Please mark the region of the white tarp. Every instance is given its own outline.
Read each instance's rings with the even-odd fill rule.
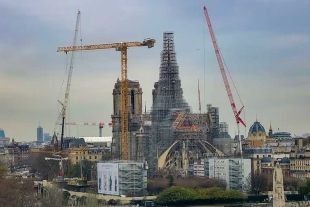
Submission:
[[[118,167],[118,163],[99,163],[97,164],[98,178],[98,193],[100,194],[115,195],[119,195],[119,184]]]

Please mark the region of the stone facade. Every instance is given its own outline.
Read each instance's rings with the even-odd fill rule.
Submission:
[[[121,130],[122,132],[121,125],[121,82],[118,78],[113,90],[113,113],[111,116],[113,125],[112,130],[112,158],[115,159],[120,159],[121,157]],[[129,117],[130,119],[134,117],[136,117],[142,114],[142,90],[138,81],[132,81],[128,80],[128,102]],[[129,127],[129,138],[130,140],[133,134],[131,130],[132,127]],[[131,124],[130,122],[129,125]]]
[[[267,137],[266,132],[263,126],[256,120],[252,126],[251,126],[249,130],[248,137],[245,141],[246,145],[251,148],[252,147],[261,147],[265,144],[266,140]]]

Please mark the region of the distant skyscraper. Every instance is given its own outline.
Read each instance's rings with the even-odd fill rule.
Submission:
[[[40,126],[38,126],[37,131],[37,142],[43,142],[43,128]]]

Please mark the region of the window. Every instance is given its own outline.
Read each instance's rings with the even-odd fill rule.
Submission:
[[[89,156],[89,159],[91,159],[91,156]]]
[[[95,159],[97,159],[97,156],[95,156]]]

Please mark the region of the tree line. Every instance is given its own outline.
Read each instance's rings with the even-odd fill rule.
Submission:
[[[195,188],[206,188],[217,187],[221,189],[226,189],[226,182],[224,181],[212,178],[201,178],[197,177],[185,178],[175,178],[172,176],[168,176],[168,178],[159,178],[151,180],[148,180],[147,186],[147,190],[149,195],[157,195],[162,191],[172,186],[178,186],[188,188],[190,189]]]
[[[260,174],[256,174],[255,173],[253,177],[248,177],[245,184],[245,188],[248,193],[256,195],[260,195],[262,192],[271,191],[273,190],[273,181],[272,174],[266,174],[262,173]],[[298,191],[301,184],[302,184],[302,180],[294,177],[284,177],[283,182],[285,191]]]
[[[179,186],[172,186],[159,193],[156,199],[156,203],[163,205],[171,205],[175,206],[186,205],[217,204],[224,203],[228,203],[243,202],[247,197],[248,195],[236,190],[227,190],[215,187],[203,189],[204,188],[187,188]]]

